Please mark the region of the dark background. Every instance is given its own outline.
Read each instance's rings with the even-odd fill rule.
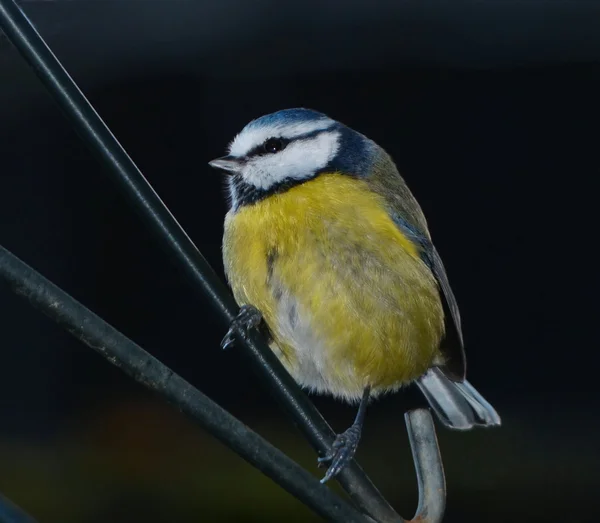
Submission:
[[[206,165],[250,119],[284,107],[304,106],[320,110],[370,136],[390,152],[423,207],[461,308],[469,362],[469,380],[496,406],[504,421],[501,430],[454,433],[438,428],[448,487],[447,522],[546,521],[599,522],[598,334],[596,226],[600,99],[600,3],[580,1],[514,2],[259,2],[254,1],[23,1],[24,9],[213,267],[222,275],[220,244],[225,206],[223,180]],[[121,373],[0,285],[0,490],[41,522],[316,521],[302,505],[171,408]],[[315,456],[234,350],[224,353],[217,347],[225,329],[168,258],[72,130],[29,69],[6,41],[0,38],[0,243],[76,297],[316,474]],[[403,515],[410,518],[416,505],[416,486],[402,414],[421,399],[411,391],[383,399],[370,408],[358,459]],[[350,424],[354,410],[330,399],[314,399],[338,431]]]

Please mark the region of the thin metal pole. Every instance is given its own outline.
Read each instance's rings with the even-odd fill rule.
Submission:
[[[412,521],[422,523],[441,523],[444,514],[446,498],[445,478],[438,444],[436,436],[434,422],[429,411],[425,409],[418,409],[406,413],[405,418],[417,476],[419,497],[417,511]]]
[[[190,416],[209,432],[243,458],[327,520],[342,523],[366,523],[366,518],[331,490],[322,486],[318,480],[276,448],[132,341],[0,245],[0,277],[6,281],[14,292],[27,298],[33,305],[124,372],[148,388],[158,393],[182,411]]]
[[[12,502],[0,494],[0,523],[37,523],[33,518]]]
[[[156,233],[162,244],[184,271],[195,289],[202,290],[227,326],[236,315],[237,307],[229,292],[108,128],[14,0],[0,0],[0,27],[35,72],[72,124],[75,129],[141,214],[149,227]],[[319,452],[325,455],[336,436],[324,419],[280,363],[261,337],[253,333],[247,341],[240,340],[249,355],[254,370],[311,444]],[[381,523],[402,523],[401,519],[354,460],[338,475],[338,480],[360,508]]]

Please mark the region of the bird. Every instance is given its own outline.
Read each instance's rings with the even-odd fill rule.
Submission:
[[[319,465],[328,467],[322,483],[336,476],[353,458],[360,440],[368,402],[377,397],[415,382],[444,427],[461,430],[502,425],[495,408],[466,380],[466,364],[460,312],[440,256],[433,244],[425,216],[389,154],[373,140],[320,112],[305,108],[283,109],[252,120],[230,142],[227,155],[208,162],[210,166],[224,174],[229,209],[225,217],[222,250],[225,274],[240,310],[222,342],[223,349],[234,344],[237,332],[246,337],[253,328],[266,331],[270,347],[297,383],[312,393],[329,395],[359,407],[352,426],[336,437],[328,452],[318,459]]]

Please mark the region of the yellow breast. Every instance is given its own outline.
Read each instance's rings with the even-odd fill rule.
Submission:
[[[238,304],[251,304],[261,310],[277,344],[276,352],[297,381],[310,388],[351,399],[360,397],[363,387],[369,383],[376,391],[397,387],[420,376],[433,363],[443,331],[443,312],[436,281],[427,267],[421,260],[414,244],[406,238],[390,218],[380,197],[369,190],[366,182],[331,172],[228,214],[226,218],[223,251],[225,270]]]

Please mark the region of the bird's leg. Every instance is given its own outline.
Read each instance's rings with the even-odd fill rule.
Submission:
[[[321,483],[324,483],[338,474],[353,458],[360,440],[368,401],[370,394],[371,387],[367,386],[364,390],[356,417],[351,427],[341,434],[337,435],[327,455],[318,459],[319,467],[329,463],[329,467]]]
[[[259,326],[262,320],[262,314],[257,308],[251,305],[243,305],[240,309],[238,315],[234,318],[228,331],[221,343],[222,349],[227,349],[235,343],[235,336],[239,333],[244,340],[247,340],[250,330]]]

